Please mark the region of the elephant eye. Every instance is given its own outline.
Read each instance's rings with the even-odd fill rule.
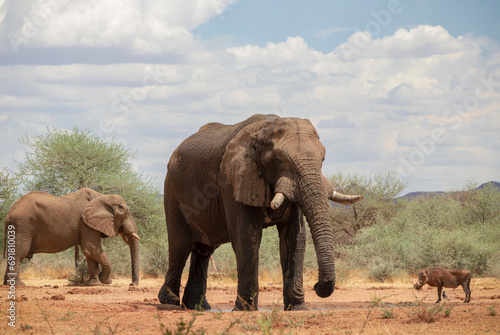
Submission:
[[[115,212],[113,207],[110,207],[110,212],[114,215]]]

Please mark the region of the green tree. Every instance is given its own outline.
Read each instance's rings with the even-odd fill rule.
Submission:
[[[29,138],[27,135],[19,140],[28,147],[29,151],[26,152],[25,162],[19,164],[19,173],[27,178],[23,182],[27,191],[44,191],[56,195],[63,195],[84,187],[88,187],[100,192],[106,189],[113,188],[121,175],[133,172],[131,162],[135,157],[135,153],[121,144],[105,141],[93,135],[90,130],[81,130],[75,127],[71,130],[57,129],[47,129],[47,134]]]
[[[379,222],[375,225],[361,229],[350,245],[344,247],[341,252],[347,262],[353,269],[366,270],[370,277],[382,280],[407,272],[416,274],[419,269],[432,266],[437,266],[445,268],[467,269],[473,272],[473,276],[498,276],[498,266],[500,259],[500,225],[499,218],[483,221],[481,214],[472,220],[468,214],[470,208],[465,199],[471,196],[460,192],[451,192],[432,197],[418,197],[408,201],[396,215],[386,222]],[[498,202],[487,202],[480,208],[486,213],[492,213],[498,206]],[[479,198],[486,197],[491,190],[479,189],[474,191]],[[494,196],[490,192],[489,197]]]
[[[19,196],[18,191],[19,181],[13,174],[6,169],[0,171],[0,223],[1,223],[0,227],[2,227],[9,209]],[[5,237],[3,233],[0,233],[0,245],[3,251],[4,239]]]
[[[18,197],[17,187],[19,183],[17,178],[11,173],[7,169],[3,169],[5,170],[0,171],[0,222],[3,223],[6,216],[11,206]]]
[[[405,182],[401,181],[396,173],[391,171],[385,174],[371,174],[368,176],[364,176],[357,174],[352,174],[345,175],[340,173],[330,176],[330,180],[335,190],[345,194],[358,194],[363,196],[362,200],[355,204],[347,206],[335,204],[331,209],[331,219],[338,244],[348,244],[352,239],[362,228],[371,226],[381,221],[386,221],[395,215],[400,207],[395,198],[403,191],[406,186]]]
[[[47,134],[33,137],[25,136],[19,140],[28,147],[24,163],[19,163],[19,174],[24,177],[23,183],[26,191],[43,191],[60,196],[80,189],[84,187],[88,187],[105,194],[118,194],[123,197],[129,206],[138,228],[141,239],[141,269],[149,273],[156,273],[160,267],[162,272],[166,266],[166,230],[162,205],[162,197],[153,180],[145,177],[133,169],[132,163],[136,158],[136,153],[122,144],[104,140],[96,136],[89,130],[81,130],[75,127],[71,130],[59,129],[47,129]],[[128,252],[127,246],[119,239],[106,239],[102,244],[113,263],[114,273],[122,273],[126,274],[130,272],[130,258],[122,256]],[[148,253],[156,252],[154,264],[150,264]],[[150,270],[148,266],[155,267]]]
[[[500,192],[492,183],[488,183],[479,188],[477,182],[473,180],[466,181],[465,190],[461,192],[465,196],[462,196],[463,203],[467,214],[465,216],[470,223],[478,222],[483,223],[494,221],[498,221],[500,214]]]

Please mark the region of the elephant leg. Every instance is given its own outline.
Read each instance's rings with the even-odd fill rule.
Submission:
[[[237,297],[234,310],[258,310],[258,299],[259,287],[258,278],[259,256],[259,250],[262,237],[263,223],[263,214],[261,209],[256,207],[241,207],[238,209],[230,211],[230,216],[226,214],[228,218],[228,225],[232,246],[235,253],[237,263],[238,283]]]
[[[169,260],[168,269],[166,274],[164,283],[161,288],[159,292],[158,297],[160,303],[165,304],[180,305],[180,294],[181,278],[184,267],[187,259],[190,253],[183,250],[181,253],[176,255],[172,258],[172,250],[169,244]]]
[[[23,281],[21,280],[20,275],[20,265],[22,261],[25,257],[21,258],[14,256],[13,259],[8,257],[7,258],[7,264],[5,273],[4,278],[3,285],[16,286],[18,286],[25,285]]]
[[[77,268],[80,262],[80,257],[79,246],[77,245],[74,246],[75,256],[75,268]]]
[[[109,284],[113,283],[110,277],[111,271],[111,263],[109,259],[102,249],[100,239],[100,232],[94,230],[91,235],[87,235],[85,239],[82,238],[82,243],[81,245],[83,253],[86,258],[89,271],[90,279],[89,284],[98,285],[100,284],[98,283]],[[99,264],[103,270],[99,273]]]
[[[191,252],[192,243],[191,238],[192,234],[178,204],[174,199],[170,199],[166,192],[165,197],[166,203],[171,201],[173,203],[165,208],[168,232],[168,242],[169,256],[168,269],[166,274],[164,283],[159,291],[158,298],[161,304],[167,304],[180,305],[180,290],[182,273],[188,258]]]
[[[31,259],[33,255],[30,251],[31,249],[31,240],[27,241],[22,241],[24,243],[20,243],[20,241],[13,240],[17,242],[13,245],[7,244],[5,252],[6,252],[7,261],[5,274],[4,277],[3,285],[18,286],[25,285],[20,276],[20,265],[22,261],[26,258]]]
[[[86,284],[90,286],[95,286],[102,285],[101,281],[99,279],[99,265],[96,261],[89,257],[86,257],[87,264],[89,276],[89,280]]]
[[[188,309],[193,309],[210,310],[211,307],[206,298],[207,276],[208,268],[210,257],[216,248],[198,243],[196,243],[191,253],[191,258],[189,275],[184,292],[182,303]]]
[[[305,303],[303,284],[303,264],[305,251],[306,231],[305,224],[301,213],[298,212],[293,218],[293,222],[283,222],[277,225],[280,239],[280,257],[282,269],[283,281],[283,288],[284,310],[307,310]]]
[[[110,284],[112,283],[111,274],[111,263],[109,259],[106,254],[103,251],[100,258],[100,264],[102,268],[102,270],[99,276],[100,281],[104,284]]]
[[[86,257],[89,273],[89,277],[90,277],[88,285],[94,286],[95,285],[107,284],[111,284],[112,280],[110,277],[111,270],[110,266],[102,265],[110,262],[105,254],[101,257],[100,263],[92,258]],[[101,263],[102,270],[99,274],[99,265]]]

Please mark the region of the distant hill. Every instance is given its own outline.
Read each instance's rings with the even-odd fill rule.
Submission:
[[[499,182],[491,181],[486,183],[485,183],[479,186],[478,189],[482,189],[486,186],[490,184],[494,187],[499,191],[500,191],[500,184]]]
[[[447,193],[449,192],[440,191],[428,192],[422,191],[418,191],[416,192],[412,192],[405,195],[399,198],[400,199],[405,199],[410,200],[417,197],[423,197],[421,196],[430,197],[434,197],[442,195]],[[483,184],[478,187],[477,189],[482,189],[491,184],[494,187],[499,191],[500,191],[500,182],[491,181]]]
[[[446,193],[446,192],[441,191],[429,192],[422,191],[418,191],[416,192],[412,192],[398,198],[410,200],[414,198],[421,197],[434,197],[442,195]]]

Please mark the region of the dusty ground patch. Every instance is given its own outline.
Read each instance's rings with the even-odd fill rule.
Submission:
[[[306,299],[311,310],[300,312],[282,312],[282,287],[262,283],[259,298],[260,312],[226,312],[232,309],[236,293],[236,285],[229,283],[210,283],[207,296],[214,310],[210,312],[199,312],[187,311],[159,304],[156,296],[163,280],[142,280],[139,287],[129,287],[127,279],[115,279],[112,285],[97,287],[71,287],[66,280],[25,280],[27,286],[16,288],[16,328],[8,326],[9,290],[8,286],[0,286],[0,334],[160,334],[167,331],[194,334],[442,334],[500,334],[500,279],[472,279],[471,304],[463,303],[464,294],[461,288],[446,290],[449,298],[439,311],[433,311],[437,294],[435,288],[425,288],[420,291],[413,290],[410,284],[382,284],[350,282],[336,289],[331,297],[323,299],[316,296],[311,283],[306,285]]]

